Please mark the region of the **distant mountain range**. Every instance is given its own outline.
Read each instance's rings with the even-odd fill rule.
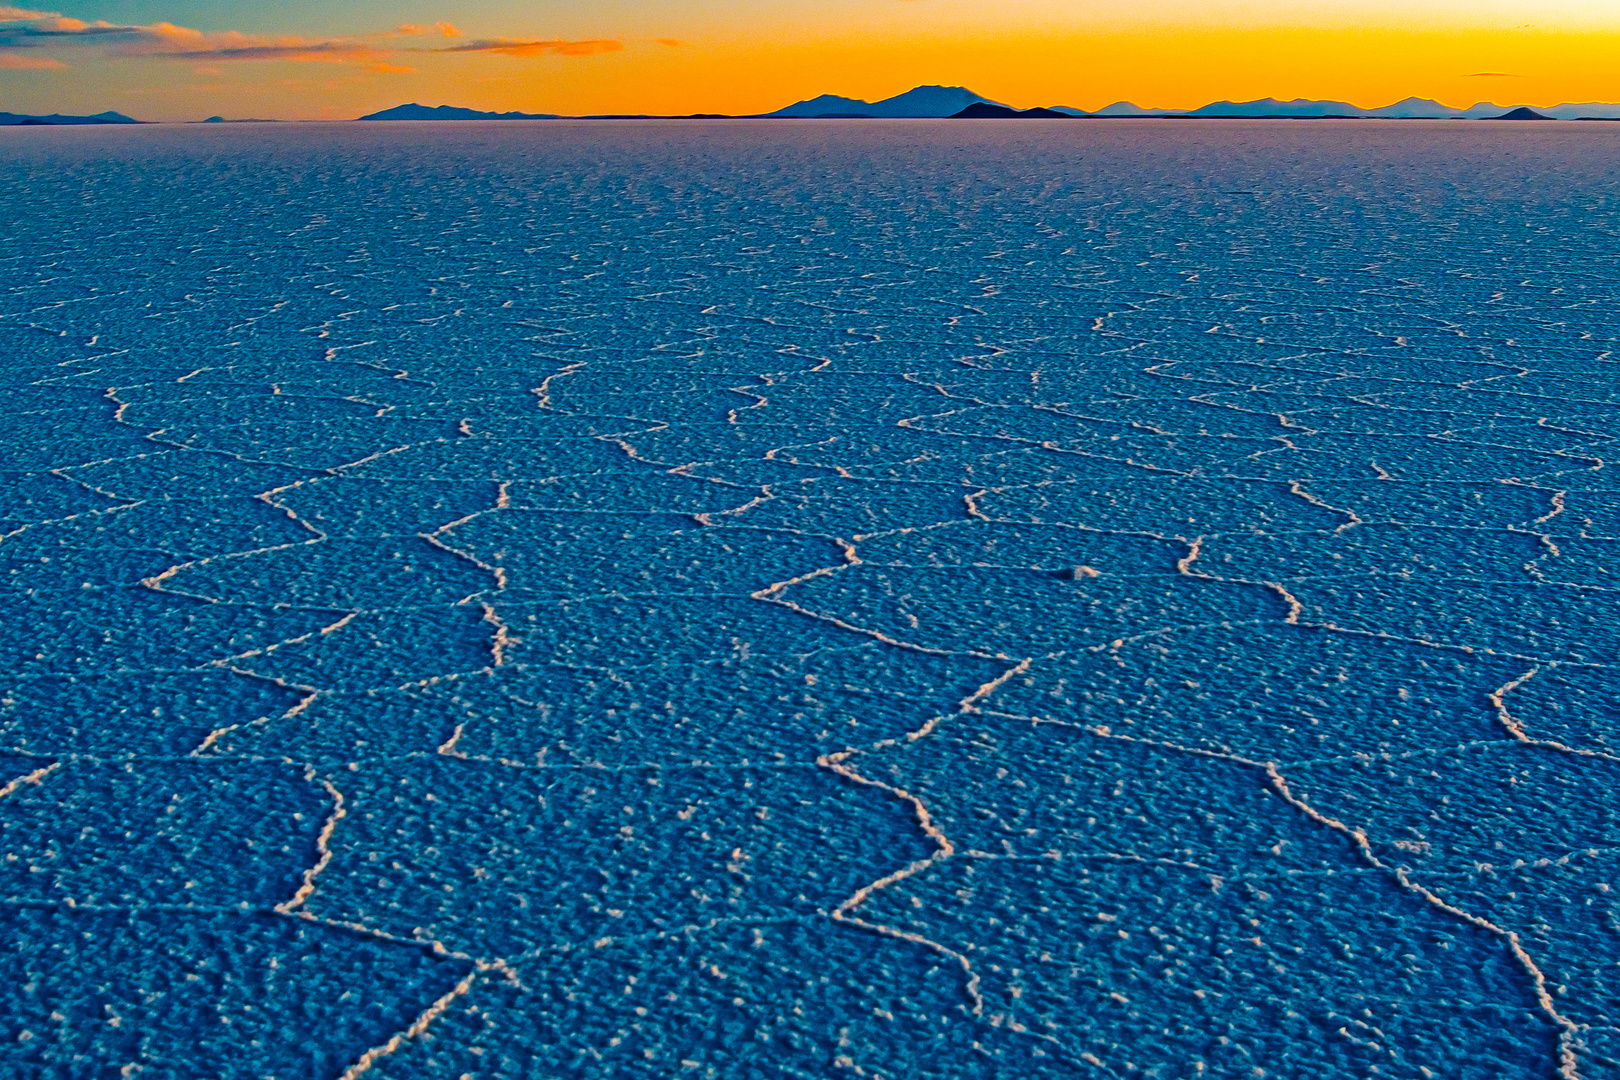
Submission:
[[[0,112],[0,126],[62,126],[128,124],[137,124],[141,122],[119,113],[109,111],[89,116],[71,116],[59,114],[37,115],[16,114],[8,112]]]
[[[1620,104],[1603,103],[1569,104],[1537,109],[1483,102],[1466,109],[1455,109],[1432,100],[1413,97],[1381,108],[1364,109],[1345,102],[1305,99],[1286,101],[1269,98],[1245,102],[1219,101],[1191,110],[1147,109],[1122,100],[1092,112],[1062,105],[1020,110],[960,87],[925,86],[873,103],[825,94],[764,115],[775,118],[1049,118],[1068,117],[1117,118],[1132,117],[1272,118],[1493,119],[1500,118],[1531,119],[1530,113],[1546,119],[1620,119]]]
[[[1530,119],[1529,112],[1545,119],[1620,118],[1620,104],[1595,103],[1558,105],[1546,109],[1482,102],[1465,109],[1456,109],[1429,99],[1412,97],[1381,108],[1365,109],[1344,102],[1303,99],[1284,101],[1269,98],[1246,102],[1220,101],[1186,112],[1137,108],[1129,103],[1117,103],[1092,115],[1186,116],[1220,118],[1336,118],[1427,119]]]
[[[1429,99],[1412,97],[1381,108],[1365,109],[1340,101],[1306,99],[1282,100],[1267,98],[1244,102],[1218,101],[1193,110],[1149,109],[1123,100],[1093,111],[1061,105],[1020,110],[961,87],[927,85],[875,102],[828,94],[803,100],[773,112],[738,118],[792,119],[1005,118],[1107,118],[1392,119],[1620,119],[1620,103],[1563,104],[1543,109],[1483,102],[1465,109],[1453,108]],[[554,114],[510,112],[496,113],[447,106],[429,107],[410,103],[359,118],[368,121],[407,120],[485,120],[558,119]],[[640,114],[582,118],[650,118]],[[692,118],[731,118],[715,114],[695,114]]]
[[[984,97],[967,88],[927,85],[874,102],[828,94],[800,101],[774,112],[743,117],[730,117],[719,114],[694,114],[684,117],[654,117],[638,114],[580,117],[575,119],[889,119],[912,118],[1010,119],[1118,118],[1209,119],[1474,119],[1540,120],[1620,120],[1620,103],[1569,103],[1543,108],[1482,102],[1461,110],[1432,100],[1412,97],[1381,108],[1365,109],[1340,101],[1305,99],[1282,100],[1267,98],[1243,102],[1219,101],[1191,110],[1145,108],[1123,100],[1093,111],[1061,105],[1021,109]],[[494,112],[442,105],[432,107],[411,102],[360,117],[362,121],[547,120],[569,118],[550,113]],[[87,116],[31,115],[0,112],[0,126],[39,126],[136,124],[142,122],[112,111]],[[246,123],[263,121],[234,121],[210,116],[210,123]]]
[[[495,113],[448,106],[429,107],[414,103],[408,103],[360,117],[364,121],[441,120],[502,120],[557,119],[556,114],[536,114],[517,112]]]

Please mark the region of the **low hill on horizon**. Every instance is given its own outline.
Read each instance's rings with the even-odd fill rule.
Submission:
[[[435,107],[424,106],[416,103],[408,103],[357,118],[362,121],[443,120],[492,120],[553,119],[560,118],[555,114],[524,113],[516,111],[497,113],[443,105]]]
[[[1071,119],[1078,118],[1077,114],[1069,111],[1039,107],[1023,110],[1014,109],[1010,107],[978,102],[952,115],[951,119]]]
[[[144,123],[143,122],[113,111],[108,111],[92,115],[78,116],[57,114],[35,115],[0,112],[0,126],[74,126],[97,125],[131,125]]]
[[[1242,103],[1222,101],[1209,104],[1184,114],[1189,116],[1226,117],[1266,117],[1279,116],[1303,118],[1323,118],[1361,115],[1363,111],[1345,102],[1304,99],[1281,101],[1271,97]]]

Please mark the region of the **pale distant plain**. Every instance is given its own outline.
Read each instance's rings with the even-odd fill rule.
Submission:
[[[1608,124],[1126,121],[426,124],[37,129],[0,132],[0,493],[0,920],[0,1073],[31,1077],[1306,1077],[1620,1077],[1619,624],[1620,129]]]

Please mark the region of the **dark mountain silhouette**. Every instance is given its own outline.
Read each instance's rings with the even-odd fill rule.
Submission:
[[[361,121],[440,120],[508,120],[531,119],[555,119],[557,114],[535,114],[516,112],[495,113],[449,106],[427,107],[414,102],[360,117]]]
[[[871,118],[872,103],[836,95],[824,94],[814,98],[802,100],[777,111],[764,115],[772,117],[797,118]]]
[[[978,103],[1000,105],[964,87],[930,86],[917,87],[900,95],[874,102],[831,95],[823,95],[796,103],[765,116],[775,118],[945,118],[954,116],[965,108]]]
[[[39,115],[16,114],[8,112],[0,112],[0,126],[69,126],[123,124],[138,124],[142,122],[113,111],[86,116],[72,116],[59,114]]]
[[[1485,118],[1487,119],[1525,121],[1535,121],[1552,120],[1553,118],[1542,114],[1527,107],[1519,107],[1499,116]]]
[[[1245,102],[1221,101],[1204,106],[1187,114],[1196,117],[1225,118],[1335,118],[1361,115],[1361,110],[1345,102],[1302,99],[1286,101],[1268,98]]]
[[[1040,107],[1024,110],[1020,110],[984,102],[977,102],[952,115],[950,118],[991,119],[1027,119],[1044,118],[1071,119],[1075,118],[1073,114]]]

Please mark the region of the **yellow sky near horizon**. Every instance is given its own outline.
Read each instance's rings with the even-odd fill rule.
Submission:
[[[552,102],[551,111],[751,112],[768,110],[822,92],[875,100],[926,82],[961,85],[1016,106],[1065,105],[1093,109],[1124,99],[1146,107],[1195,108],[1214,100],[1301,97],[1340,100],[1362,107],[1380,107],[1409,96],[1429,97],[1462,108],[1484,100],[1548,106],[1564,102],[1620,101],[1620,31],[1579,33],[1491,31],[1423,34],[1391,29],[1199,29],[1132,31],[1026,39],[1013,35],[957,41],[947,37],[847,42],[681,49],[647,58],[602,57],[592,70],[506,71],[483,85],[504,101],[507,94]]]

